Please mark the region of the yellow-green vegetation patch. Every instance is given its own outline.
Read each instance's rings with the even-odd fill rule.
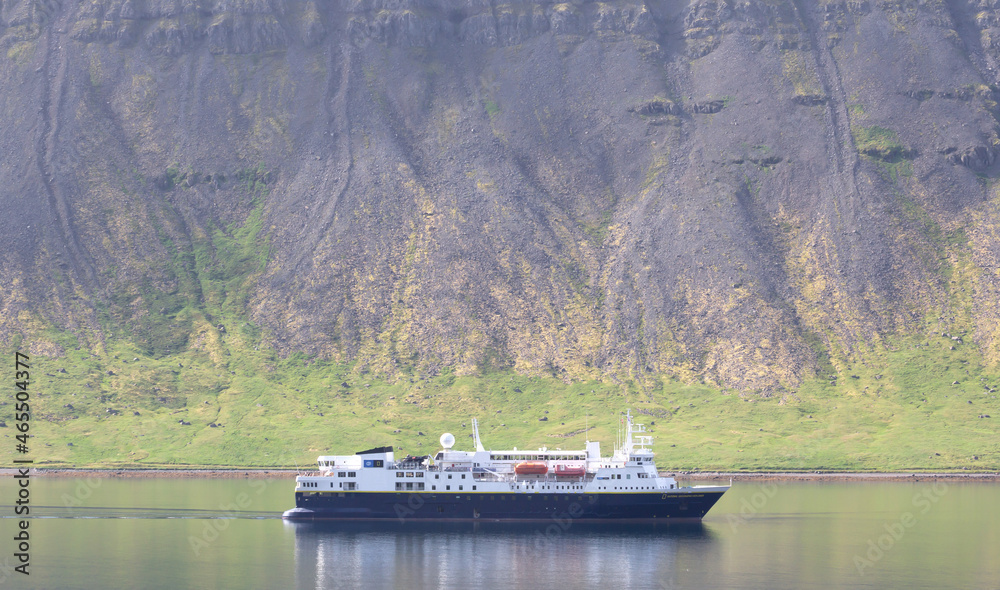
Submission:
[[[823,91],[819,79],[811,60],[805,52],[797,50],[785,50],[781,54],[783,75],[792,85],[796,95],[821,95]]]
[[[500,108],[497,102],[491,99],[487,99],[484,104],[487,113],[492,120],[500,113]]]
[[[8,59],[18,66],[25,66],[29,64],[34,55],[36,44],[34,41],[23,41],[12,44],[8,49],[6,54]]]
[[[896,133],[889,129],[878,126],[863,127],[859,126],[852,126],[852,133],[857,148],[860,153],[873,159],[891,163],[912,157],[911,151],[901,144]]]

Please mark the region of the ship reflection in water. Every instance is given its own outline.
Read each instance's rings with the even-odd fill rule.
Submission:
[[[683,581],[685,554],[699,560],[717,544],[712,531],[699,522],[689,523],[616,525],[607,523],[581,523],[555,519],[551,522],[519,523],[487,522],[466,523],[404,523],[285,522],[285,526],[294,530],[296,583],[297,588],[500,588],[523,587],[552,588],[672,588]]]

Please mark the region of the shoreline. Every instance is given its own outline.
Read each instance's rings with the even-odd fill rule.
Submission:
[[[949,481],[954,482],[969,481],[1000,482],[1000,472],[959,473],[945,472],[754,472],[675,472],[666,474],[679,480],[688,480],[745,482],[768,481],[797,482],[886,482]]]
[[[259,479],[292,479],[299,474],[312,473],[303,470],[267,468],[216,468],[194,469],[130,468],[46,468],[32,468],[29,475],[41,477],[72,478],[77,477],[120,478],[126,479],[145,478]],[[11,468],[1,468],[0,476],[15,474],[18,470]]]
[[[659,473],[683,481],[689,480],[746,482],[767,481],[806,482],[840,482],[921,481],[980,481],[991,482],[1000,481],[1000,472],[957,473],[945,472],[697,472],[675,471]],[[292,479],[299,474],[316,473],[310,470],[267,468],[207,468],[203,469],[123,468],[43,468],[31,468],[30,474],[34,476],[63,478],[84,477],[119,478],[161,478],[248,479]],[[13,475],[18,472],[16,468],[0,468],[0,475]]]

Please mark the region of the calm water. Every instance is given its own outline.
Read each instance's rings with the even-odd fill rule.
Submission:
[[[102,480],[38,478],[32,482],[33,512],[42,516],[31,521],[30,577],[2,570],[0,588],[512,588],[774,588],[1000,588],[1000,486],[993,484],[869,483],[737,484],[698,526],[597,526],[565,521],[526,525],[472,524],[428,526],[409,523],[386,525],[313,525],[285,523],[277,516],[291,505],[291,480]],[[13,479],[0,478],[0,564],[14,564]]]

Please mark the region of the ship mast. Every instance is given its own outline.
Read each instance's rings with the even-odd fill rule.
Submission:
[[[473,417],[472,422],[474,441],[475,451],[484,452],[485,450],[481,442],[478,426],[477,418]]]
[[[633,444],[632,429],[633,425],[630,410],[629,408],[626,413],[625,424],[625,437],[623,453],[627,459],[632,454],[633,448]]]

